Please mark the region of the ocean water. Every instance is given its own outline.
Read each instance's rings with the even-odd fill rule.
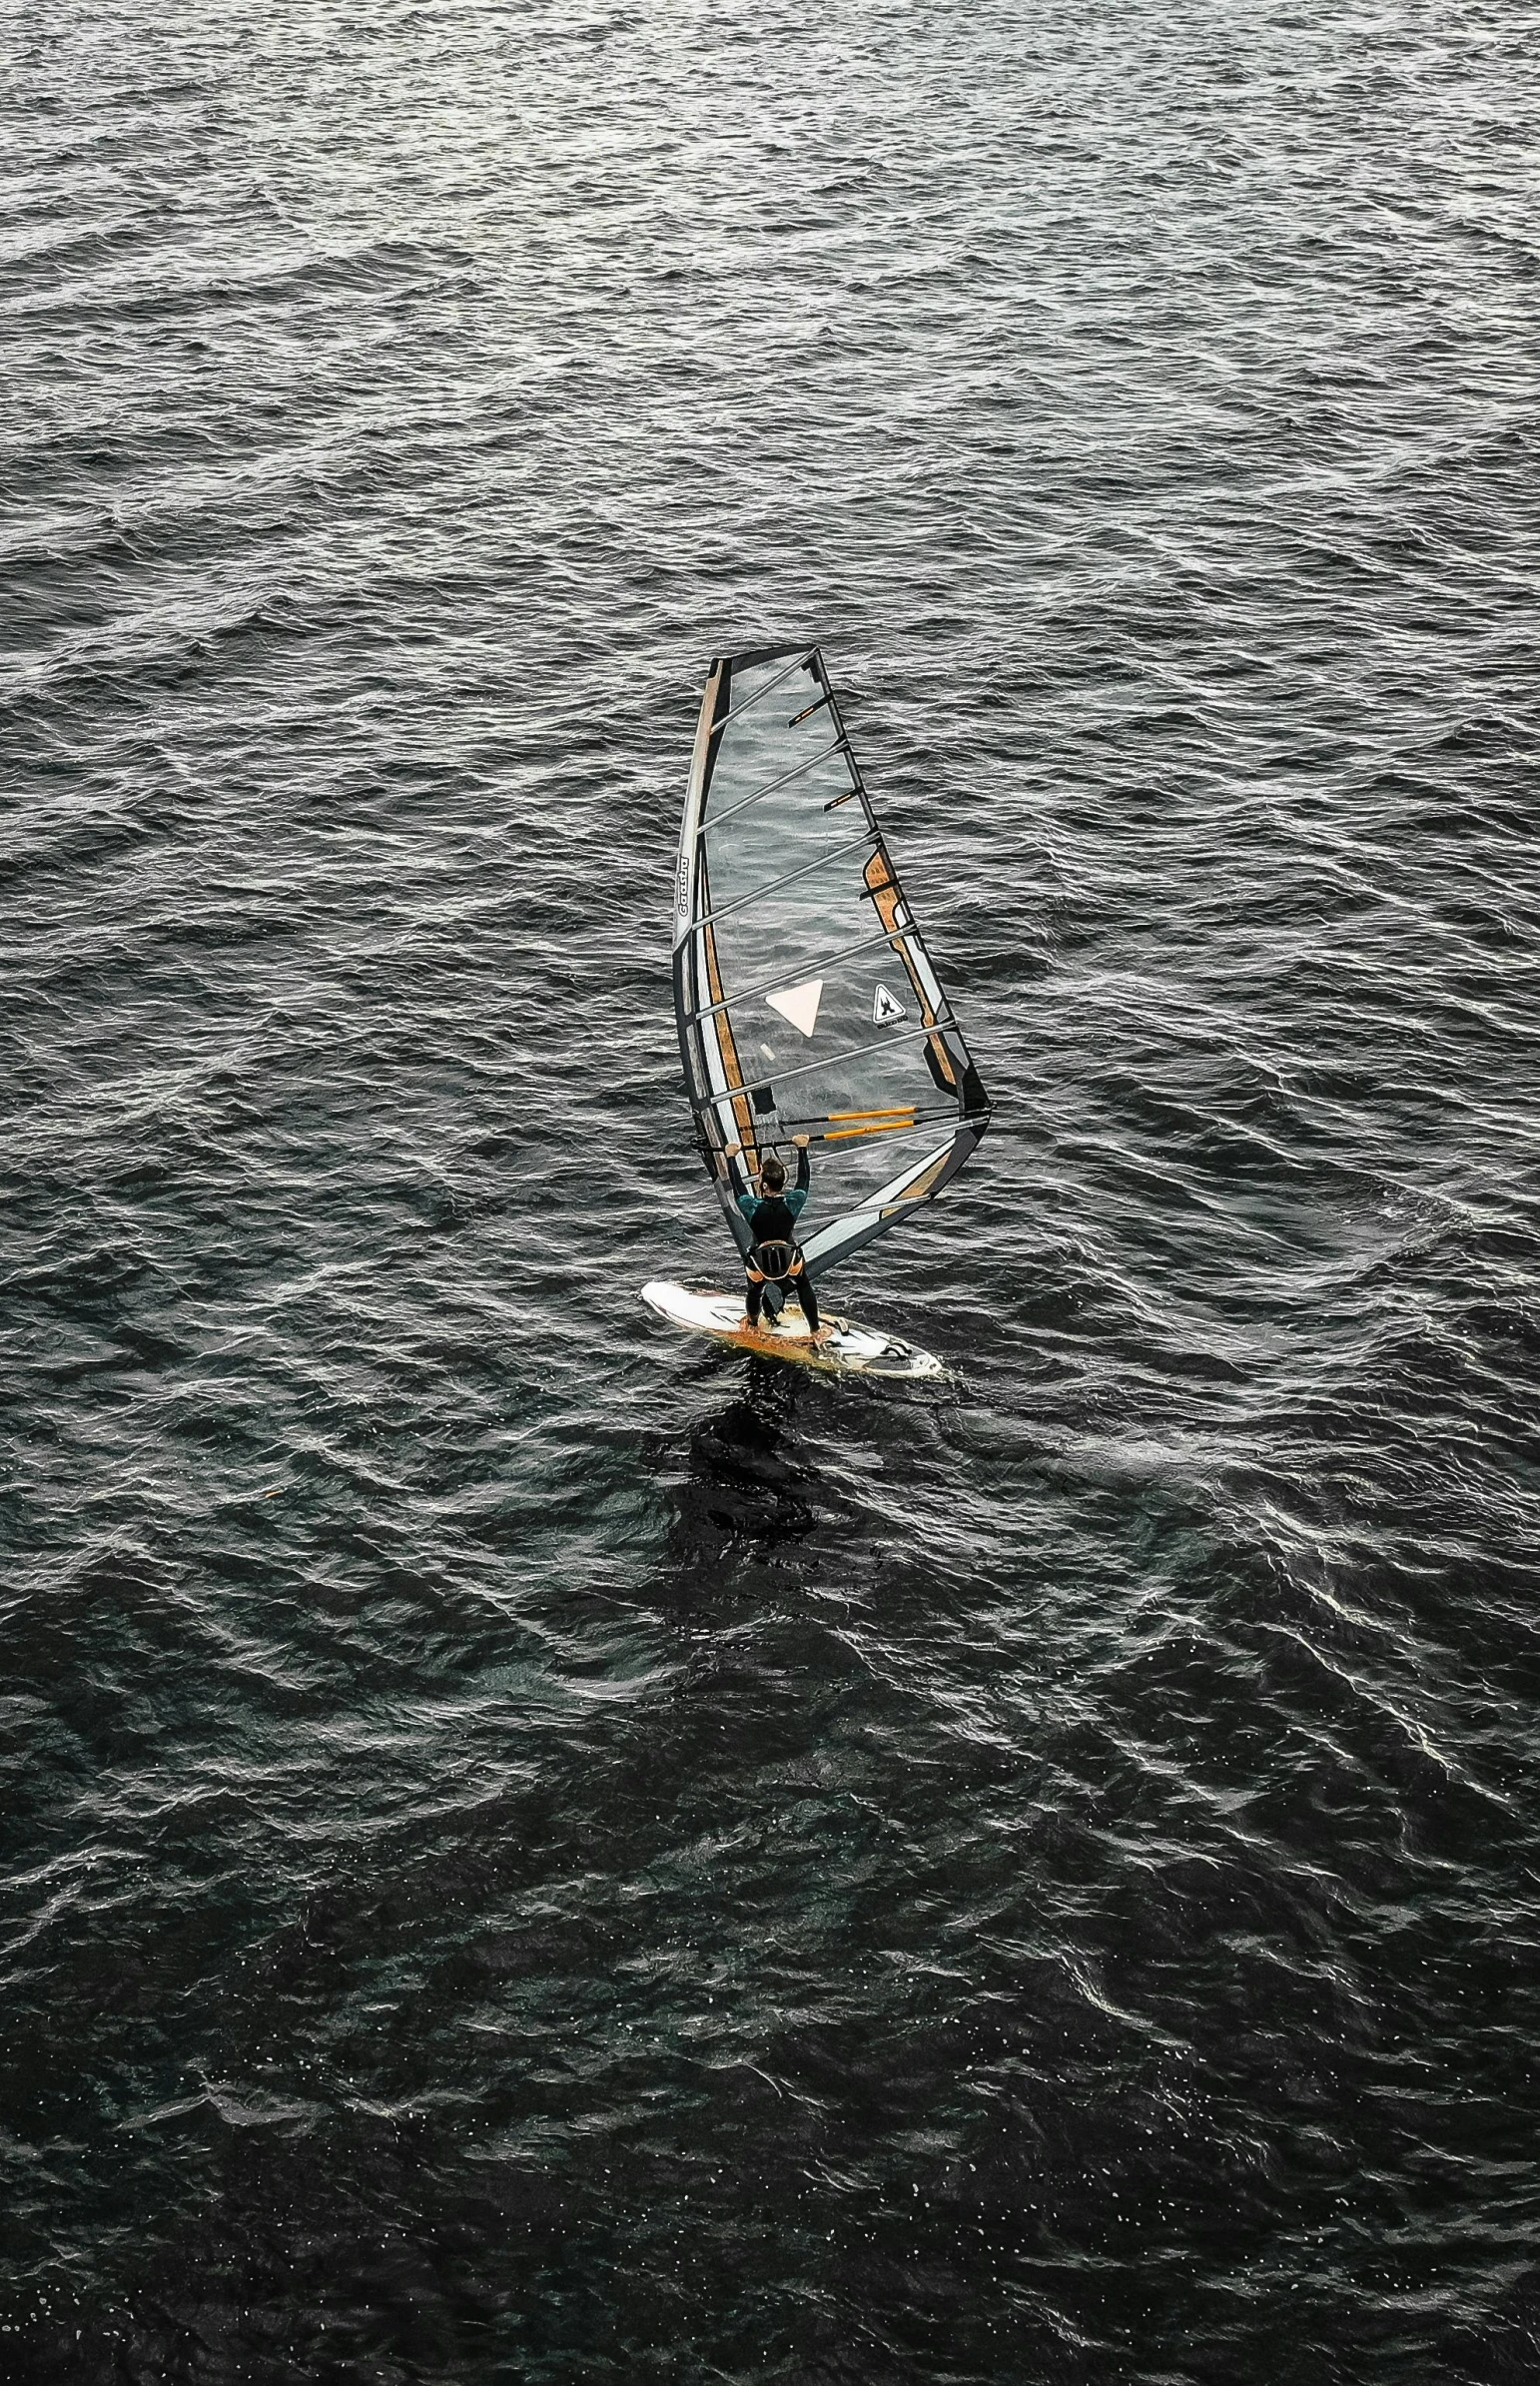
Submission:
[[[1540,458],[1535,10],[1511,0],[1087,0],[348,6],[35,0],[6,23],[1,251],[6,1025],[0,2375],[61,2385],[1493,2386],[1540,2377],[1540,1732],[1535,606]],[[991,1091],[999,1125],[944,1205],[857,1260],[829,1293],[957,1364],[941,1393],[823,1381],[674,1338],[637,1306],[646,1276],[731,1281],[731,1250],[687,1138],[665,950],[675,827],[706,658],[815,637]]]

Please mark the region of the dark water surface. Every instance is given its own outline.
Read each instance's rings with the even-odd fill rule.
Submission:
[[[1036,2386],[1531,2381],[1540,2375],[1540,1971],[1535,655],[1540,400],[1536,10],[1515,0],[1024,0],[1021,6],[118,6],[37,0],[5,34],[3,254],[8,1026],[2,2370],[23,2380]],[[1003,1118],[950,1202],[837,1279],[841,1299],[962,1362],[940,1398],[757,1372],[638,1313],[648,1274],[727,1280],[727,1240],[686,1140],[664,949],[677,808],[705,657],[817,635]]]

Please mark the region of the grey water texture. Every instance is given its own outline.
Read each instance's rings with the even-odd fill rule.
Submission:
[[[33,0],[0,38],[5,1059],[0,1756],[0,2377],[61,2386],[1530,2386],[1540,2374],[1540,1384],[1535,590],[1540,574],[1540,20],[1530,0],[867,0],[811,6]],[[648,1277],[730,1286],[736,1262],[690,1138],[669,998],[669,902],[683,781],[708,657],[815,640],[998,1117],[981,1154],[932,1210],[824,1280],[824,1299],[943,1355],[957,1379],[930,1389],[829,1380],[673,1333],[638,1303]]]

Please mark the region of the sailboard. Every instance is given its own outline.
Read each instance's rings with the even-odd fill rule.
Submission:
[[[749,651],[710,663],[693,748],[674,885],[673,984],[680,1049],[698,1146],[740,1255],[752,1242],[736,1197],[772,1152],[791,1170],[793,1138],[809,1138],[813,1193],[798,1230],[805,1269],[814,1281],[941,1193],[980,1145],[992,1107],[926,945],[854,755],[819,648]],[[771,1330],[755,1338],[789,1356],[799,1336],[779,1320],[786,1286],[764,1285]],[[653,1297],[682,1287],[649,1285],[648,1302],[677,1323],[720,1333],[725,1329]],[[841,1364],[832,1332],[823,1363]]]
[[[846,1317],[822,1314],[823,1335],[815,1339],[796,1303],[774,1325],[749,1326],[740,1294],[689,1290],[672,1282],[660,1281],[643,1286],[642,1300],[667,1322],[702,1333],[752,1354],[795,1361],[822,1372],[876,1375],[891,1379],[933,1381],[944,1378],[947,1371],[940,1358],[880,1329],[861,1325]]]

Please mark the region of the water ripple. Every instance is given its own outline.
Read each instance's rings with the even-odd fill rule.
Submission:
[[[1005,9],[527,8],[142,12],[44,3],[12,44],[0,307],[20,370],[0,438],[8,593],[0,678],[14,789],[0,844],[10,931],[3,1908],[6,2353],[20,2379],[786,2380],[790,2386],[1496,2381],[1534,2372],[1536,1438],[1536,911],[1530,610],[1537,565],[1532,41],[1491,2]],[[843,1296],[956,1360],[941,1392],[784,1380],[661,1338],[634,1301],[646,1275],[718,1276],[727,1254],[685,1140],[664,944],[680,781],[707,654],[820,636],[1002,1117],[949,1205],[856,1263]]]

